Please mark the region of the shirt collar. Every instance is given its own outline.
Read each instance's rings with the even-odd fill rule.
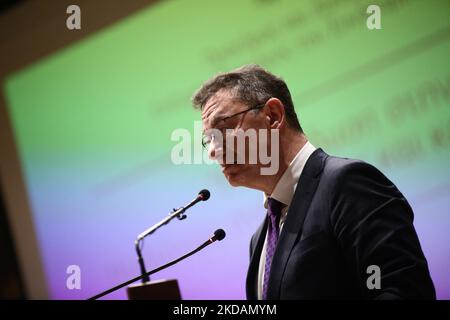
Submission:
[[[267,208],[267,198],[270,197],[275,199],[281,202],[287,206],[289,206],[292,200],[298,181],[306,163],[310,156],[316,149],[308,140],[305,144],[296,155],[287,168],[277,183],[271,195],[264,194],[264,207]]]

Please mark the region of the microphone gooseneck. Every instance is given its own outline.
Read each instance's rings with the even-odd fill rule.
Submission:
[[[224,229],[219,229],[215,231],[213,236],[198,247],[192,251],[186,254],[181,257],[155,269],[140,275],[114,287],[109,289],[90,298],[87,300],[95,300],[126,286],[145,277],[149,277],[150,275],[160,271],[169,267],[190,256],[216,241],[220,241],[224,239],[226,235]]]

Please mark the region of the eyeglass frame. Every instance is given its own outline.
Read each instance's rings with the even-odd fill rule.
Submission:
[[[218,122],[226,121],[227,120],[236,116],[243,114],[252,110],[259,110],[265,107],[265,106],[267,102],[265,102],[251,107],[242,111],[236,113],[225,117],[217,121]],[[206,137],[204,134],[202,137],[202,145],[207,151],[209,147],[209,145],[212,141],[206,143],[205,141],[204,141]]]

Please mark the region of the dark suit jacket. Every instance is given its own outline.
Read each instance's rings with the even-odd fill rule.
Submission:
[[[407,201],[393,183],[374,167],[361,161],[330,156],[318,148],[309,158],[300,177],[281,232],[273,258],[268,285],[267,299],[435,299],[435,290],[429,274],[429,270],[413,225],[413,212]],[[250,245],[250,265],[248,270],[246,286],[247,298],[251,300],[257,299],[257,278],[259,262],[267,228],[266,219],[253,236]],[[367,281],[374,271],[366,272],[370,264],[379,266],[381,273],[381,289],[368,289]]]

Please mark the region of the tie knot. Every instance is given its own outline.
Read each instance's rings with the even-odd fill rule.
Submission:
[[[274,216],[278,217],[281,216],[281,211],[284,206],[285,205],[281,202],[273,198],[270,198],[270,196],[267,200],[267,207],[269,216]]]

